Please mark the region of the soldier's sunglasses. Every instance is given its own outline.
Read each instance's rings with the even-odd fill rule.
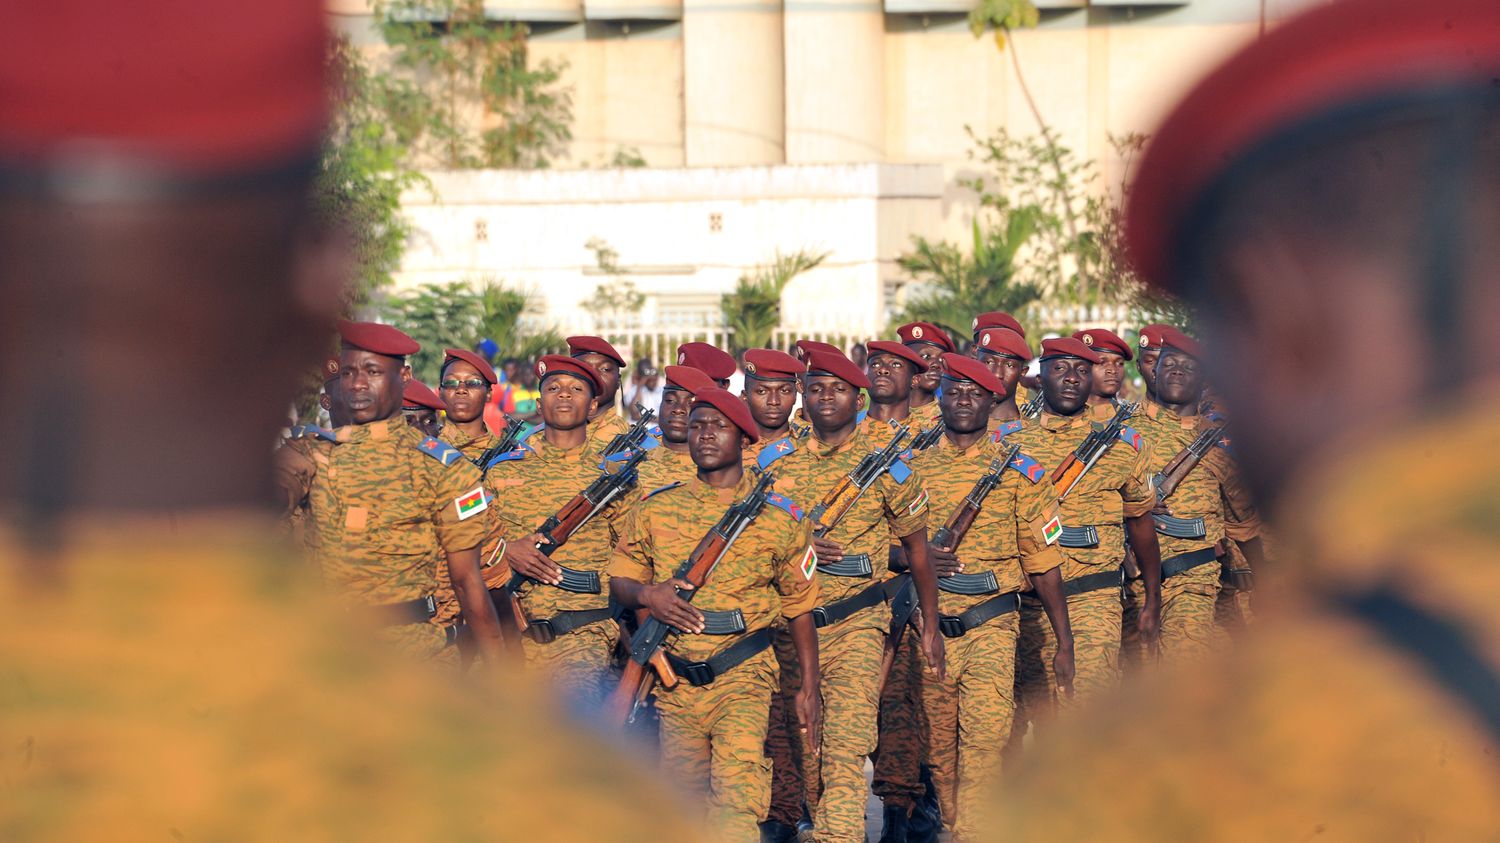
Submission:
[[[440,388],[447,390],[455,390],[461,387],[474,391],[481,390],[487,386],[487,380],[476,378],[464,379],[450,378],[440,381]]]

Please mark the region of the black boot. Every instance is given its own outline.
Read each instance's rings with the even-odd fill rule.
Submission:
[[[883,832],[878,843],[908,843],[908,828],[910,819],[909,808],[901,806],[888,806],[884,808]]]
[[[908,843],[936,843],[943,826],[940,806],[930,774],[930,767],[923,766],[921,776],[926,791],[917,801],[912,810],[908,828],[907,839]]]
[[[796,829],[788,824],[773,820],[769,820],[759,824],[761,836],[761,843],[792,843],[796,838]]]

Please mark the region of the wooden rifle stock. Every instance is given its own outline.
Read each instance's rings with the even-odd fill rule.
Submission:
[[[1203,431],[1186,447],[1177,453],[1173,458],[1153,479],[1158,501],[1163,501],[1173,493],[1178,486],[1196,467],[1203,457],[1223,436],[1224,428],[1220,426]]]

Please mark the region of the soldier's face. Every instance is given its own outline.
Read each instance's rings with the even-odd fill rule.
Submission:
[[[1188,355],[1168,350],[1161,353],[1155,369],[1155,380],[1159,399],[1165,403],[1181,405],[1194,404],[1201,399],[1204,389],[1204,383],[1198,361]]]
[[[1006,388],[1005,399],[1012,397],[1015,393],[1016,386],[1028,363],[1014,357],[984,352],[976,352],[977,358],[980,362],[984,363],[989,370],[1000,379]]]
[[[870,392],[871,398],[878,403],[888,404],[906,402],[917,377],[916,367],[909,361],[896,355],[878,352],[867,359],[866,374],[871,383]]]
[[[359,349],[345,349],[340,353],[338,389],[342,395],[352,424],[364,424],[391,418],[401,410],[403,386],[409,371],[401,359],[390,357]]]
[[[943,385],[943,393],[940,399],[940,409],[945,426],[957,434],[968,434],[982,430],[988,425],[990,412],[995,402],[994,394],[973,381],[948,379]]]
[[[1075,357],[1056,357],[1043,362],[1041,372],[1041,387],[1047,403],[1053,411],[1065,415],[1072,415],[1082,408],[1091,392],[1094,366],[1088,361]]]
[[[491,394],[489,384],[474,366],[462,360],[454,360],[444,369],[439,385],[439,393],[446,406],[449,418],[455,422],[468,423],[480,417]]]
[[[407,424],[428,436],[436,438],[441,434],[441,423],[435,410],[425,408],[421,410],[404,411],[403,415]]]
[[[1138,372],[1142,379],[1149,394],[1156,395],[1156,366],[1161,353],[1160,349],[1147,349],[1143,348],[1138,350],[1137,359],[1137,366]]]
[[[620,379],[620,370],[617,362],[605,356],[595,353],[585,353],[577,357],[580,361],[592,367],[600,376],[603,388],[602,393],[605,398],[612,401],[613,396],[619,387]]]
[[[806,413],[811,423],[820,430],[833,431],[852,424],[863,401],[863,396],[858,388],[839,377],[824,375],[807,377],[804,388]]]
[[[589,415],[597,404],[592,394],[591,386],[581,378],[568,374],[557,374],[546,378],[541,385],[539,403],[541,414],[547,426],[559,430],[571,430],[586,424]]]
[[[1123,355],[1105,351],[1098,351],[1102,361],[1093,367],[1093,391],[1096,396],[1107,398],[1111,398],[1118,394],[1123,384],[1125,365],[1125,361]]]
[[[710,406],[700,406],[690,417],[688,439],[690,454],[696,466],[705,471],[716,471],[741,462],[744,433],[720,411]]]
[[[942,349],[935,345],[923,342],[909,345],[913,350],[927,362],[927,369],[917,377],[914,383],[919,388],[926,392],[935,392],[940,384],[941,374],[941,359]]]
[[[796,400],[796,387],[794,382],[781,380],[770,381],[747,378],[745,391],[742,393],[757,424],[768,430],[778,430],[786,424]]]
[[[334,378],[325,382],[323,394],[320,398],[320,406],[329,413],[330,424],[336,427],[344,426],[352,423],[349,412],[344,400],[340,383],[341,378]]]
[[[664,389],[661,400],[659,422],[664,440],[678,444],[687,442],[689,413],[693,397],[689,391],[677,388]]]

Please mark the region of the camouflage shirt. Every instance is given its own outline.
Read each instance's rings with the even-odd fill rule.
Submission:
[[[1149,445],[1135,437],[1132,442],[1121,441],[1132,433],[1128,428],[1061,503],[1062,524],[1072,527],[1095,526],[1099,537],[1098,546],[1088,548],[1058,546],[1066,559],[1062,573],[1065,580],[1095,572],[1099,566],[1122,564],[1124,556],[1124,518],[1147,515],[1154,506],[1154,494],[1150,488],[1147,467],[1151,454]],[[1113,416],[1114,410],[1107,405],[1089,408],[1075,417],[1063,417],[1044,412],[1038,419],[1025,421],[1019,431],[1008,436],[1008,441],[1021,446],[1023,452],[1036,460],[1047,473],[1049,485],[1055,468],[1081,444],[1096,424],[1103,425]]]
[[[334,432],[310,425],[298,425],[272,455],[278,486],[282,487],[288,507],[282,514],[282,522],[297,545],[311,552],[316,549],[309,498],[313,479],[316,475],[318,462],[313,452],[322,452],[325,456],[332,447]]]
[[[528,439],[526,448],[511,452],[492,464],[485,475],[485,485],[495,497],[495,506],[506,537],[523,537],[532,533],[601,474],[600,459],[589,443],[568,450],[551,445],[541,433]],[[578,593],[536,583],[528,583],[518,592],[522,605],[531,619],[549,618],[561,611],[587,610],[607,606],[608,586],[605,570],[610,551],[617,539],[620,519],[636,496],[629,490],[584,526],[550,556],[557,564],[578,570],[601,572],[601,594]]]
[[[744,465],[748,468],[762,465],[762,459],[767,467],[773,465],[777,461],[792,453],[803,444],[810,434],[810,427],[798,425],[789,425],[789,431],[785,436],[772,439],[763,438],[744,450]]]
[[[913,471],[900,483],[888,472],[881,474],[826,538],[841,545],[846,556],[860,554],[870,555],[873,569],[880,572],[892,535],[905,536],[927,527],[927,495],[920,473]],[[773,467],[779,490],[800,500],[810,511],[852,471],[862,459],[876,449],[873,443],[857,429],[841,445],[828,446],[813,436],[801,444],[796,452],[779,460]],[[824,576],[819,577],[819,591],[824,604],[854,596],[868,586],[872,580],[859,577]],[[863,611],[843,623],[887,627],[890,610],[884,603]]]
[[[1056,513],[1057,505],[1050,485],[1038,470],[1028,474],[1010,465],[1002,475],[1003,480],[989,494],[956,553],[964,564],[964,574],[994,573],[1001,592],[1017,591],[1025,586],[1024,574],[1041,574],[1064,563],[1056,547],[1047,545],[1041,528]],[[935,533],[958,510],[978,479],[989,472],[991,462],[1009,449],[988,436],[967,449],[959,450],[945,435],[936,445],[916,455],[912,466],[921,472],[931,499],[930,533]],[[994,595],[969,596],[940,592],[939,608],[943,614],[958,614]]]
[[[813,610],[819,593],[812,579],[811,524],[799,507],[783,497],[784,506],[768,502],[736,541],[692,599],[696,608],[713,611],[741,610],[747,634]],[[622,541],[616,546],[609,568],[611,576],[627,577],[648,584],[671,578],[729,506],[749,493],[756,479],[749,472],[734,489],[717,489],[696,478],[649,493],[626,517]],[[703,660],[734,643],[741,636],[679,635],[672,640],[671,649],[683,658]]]
[[[1223,441],[1207,453],[1195,468],[1180,483],[1165,503],[1170,514],[1178,518],[1204,520],[1207,535],[1201,539],[1182,539],[1158,533],[1162,559],[1166,559],[1214,545],[1226,535],[1227,503],[1232,501],[1237,522],[1236,539],[1247,540],[1258,533],[1258,517],[1247,487],[1229,453],[1227,445]],[[1201,415],[1181,417],[1160,404],[1146,401],[1140,413],[1132,418],[1132,423],[1152,445],[1148,471],[1152,476],[1159,472],[1203,431],[1216,426],[1215,422]]]
[[[442,431],[443,439],[451,445],[471,461],[476,460],[488,449],[499,443],[500,439],[486,428],[478,437],[471,437],[452,425],[445,425]]]
[[[639,467],[639,488],[645,493],[678,481],[684,482],[696,476],[697,468],[688,451],[676,452],[663,445],[652,449]]]
[[[941,423],[941,412],[939,399],[935,399],[927,404],[911,407],[906,421],[911,427],[913,434]]]
[[[630,426],[614,409],[610,409],[587,423],[588,437],[587,448],[594,454],[602,454],[604,450],[616,436],[627,432]]]

